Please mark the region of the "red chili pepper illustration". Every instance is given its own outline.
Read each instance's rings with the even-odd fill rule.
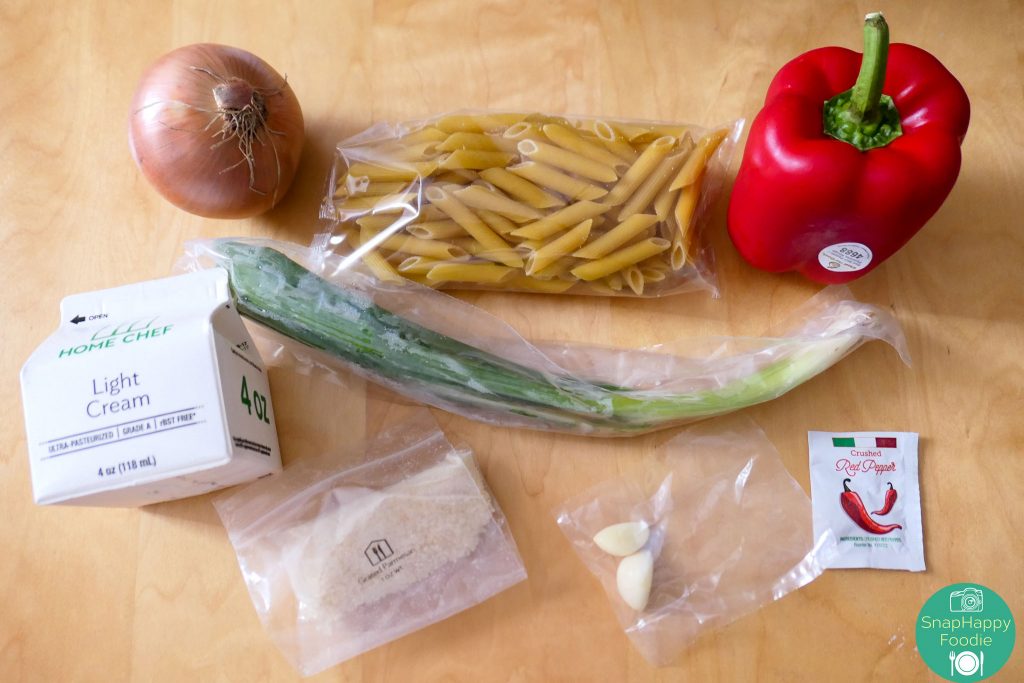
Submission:
[[[891,511],[897,499],[897,494],[890,481],[888,484],[889,488],[885,495],[884,504],[880,510],[872,512],[873,515],[886,515]]]
[[[841,505],[844,510],[856,524],[867,532],[879,535],[884,535],[896,529],[903,529],[900,524],[881,525],[871,518],[858,494],[849,488],[848,483],[852,479],[848,478],[843,481],[844,492],[840,496]]]

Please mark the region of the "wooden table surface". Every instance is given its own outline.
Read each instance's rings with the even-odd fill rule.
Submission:
[[[291,680],[298,677],[261,629],[226,537],[207,496],[137,509],[38,507],[32,501],[17,372],[34,347],[56,328],[61,296],[168,275],[187,238],[253,234],[309,243],[334,142],[377,121],[413,118],[462,107],[521,109],[714,124],[756,114],[772,74],[791,57],[815,46],[860,46],[860,19],[874,4],[696,2],[466,1],[46,3],[4,0],[0,4],[0,305],[0,375],[7,389],[0,396],[0,679],[6,681]],[[890,261],[851,287],[858,298],[892,309],[904,326],[914,363],[909,369],[883,344],[871,344],[791,394],[746,412],[765,428],[793,476],[808,490],[807,430],[902,430],[919,432],[927,572],[838,571],[698,642],[672,667],[653,669],[630,647],[603,594],[554,525],[551,508],[600,480],[642,471],[654,439],[602,440],[491,428],[435,411],[445,430],[473,446],[523,553],[529,580],[475,608],[325,672],[317,681],[935,680],[915,652],[914,619],[927,596],[953,581],[975,581],[993,588],[1024,616],[1023,528],[1024,240],[1022,56],[1024,9],[1020,2],[882,3],[895,41],[912,42],[934,53],[965,83],[973,108],[961,175],[949,199],[922,233]],[[151,189],[132,163],[126,139],[129,100],[139,75],[156,57],[177,46],[206,40],[245,47],[286,73],[304,108],[308,139],[295,186],[278,209],[250,221],[205,220],[176,210]],[[819,289],[797,277],[757,273],[740,260],[726,236],[722,200],[709,221],[725,298],[694,296],[640,301],[467,294],[533,339],[575,339],[630,347],[694,335],[760,333]],[[336,448],[364,428],[368,399],[360,381],[344,387],[275,370],[270,377],[286,462]],[[1018,650],[999,679],[1024,679],[1024,655]]]

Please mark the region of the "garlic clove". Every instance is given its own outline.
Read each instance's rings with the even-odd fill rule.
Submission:
[[[624,557],[637,552],[646,544],[650,536],[649,528],[646,522],[640,521],[615,524],[604,528],[593,537],[595,544],[605,552],[618,557]]]
[[[646,607],[650,593],[653,575],[653,555],[648,549],[631,555],[622,559],[618,567],[616,579],[618,591],[623,600],[634,610],[641,611]]]

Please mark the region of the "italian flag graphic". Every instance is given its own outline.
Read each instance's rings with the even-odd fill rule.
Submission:
[[[897,448],[897,441],[895,437],[859,436],[854,437],[832,437],[832,443],[834,447],[865,448]]]

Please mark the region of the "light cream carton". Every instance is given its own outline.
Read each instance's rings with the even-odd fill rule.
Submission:
[[[30,357],[20,372],[35,501],[40,504],[137,506],[200,494],[280,471],[281,463],[267,373],[231,300],[226,271],[212,269],[175,277],[66,297],[61,304],[61,325]]]

